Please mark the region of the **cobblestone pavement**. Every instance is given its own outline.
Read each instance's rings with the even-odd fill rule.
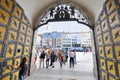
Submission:
[[[74,68],[69,68],[69,63],[67,63],[64,65],[63,65],[62,69],[60,69],[59,62],[55,62],[55,66],[56,67],[52,68],[51,67],[47,69],[45,68],[38,69],[38,68],[36,69],[32,75],[26,78],[26,80],[96,80],[93,76],[93,72],[92,74],[93,70],[92,72],[93,67],[93,63],[90,59],[90,61],[81,61],[77,62],[77,65],[76,63]]]

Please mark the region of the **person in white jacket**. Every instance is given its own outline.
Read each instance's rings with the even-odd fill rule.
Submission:
[[[74,50],[70,50],[69,54],[70,60],[69,59],[70,66],[71,67],[69,68],[74,67],[74,60],[75,54]]]

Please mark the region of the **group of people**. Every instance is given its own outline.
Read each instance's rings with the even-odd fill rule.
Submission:
[[[54,67],[54,63],[56,59],[56,55],[54,51],[45,50],[47,51],[43,50],[40,55],[39,57],[40,59],[40,64],[39,68],[41,68],[43,65],[43,69],[45,66],[44,64],[45,60],[46,57],[46,68],[49,68],[47,67],[52,66],[53,69]]]
[[[39,51],[40,50],[36,50],[35,58],[34,63],[35,65],[37,58],[38,54],[40,53],[39,57],[40,59],[40,64],[39,68],[43,67],[44,68],[45,68],[44,61],[46,61],[46,68],[49,68],[51,66],[53,69],[55,65],[54,64],[55,61],[59,61],[60,65],[60,69],[62,69],[62,65],[66,63],[64,62],[67,62],[68,61],[68,57],[69,57],[69,62],[70,66],[68,67],[72,68],[70,67],[74,67],[74,65],[76,62],[75,63],[76,57],[76,55],[74,50],[70,50],[70,51],[65,53],[64,51],[60,50],[52,50],[48,49],[46,50],[42,50],[41,54]],[[12,65],[11,66],[10,64],[11,68],[16,69],[20,69],[19,76],[19,80],[24,80],[25,79],[25,75],[27,75],[28,69],[29,68],[28,65],[28,57],[23,57],[23,58],[20,65],[16,68]]]
[[[68,60],[69,57],[69,65],[70,69],[72,67],[74,67],[74,65],[76,62],[76,55],[74,50],[72,50],[65,52],[62,50],[57,50],[45,49],[40,52],[38,52],[36,53],[40,55],[39,56],[40,62],[39,60],[40,63],[39,68],[46,68],[44,67],[49,68],[50,67],[54,68],[55,67],[54,62],[58,61],[60,64],[60,69],[62,69],[62,65],[66,63]],[[45,65],[46,62],[46,67]]]

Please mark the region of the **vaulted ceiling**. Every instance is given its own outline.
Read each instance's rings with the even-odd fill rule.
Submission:
[[[31,23],[35,23],[34,22],[37,16],[38,18],[39,16],[39,14],[44,13],[45,9],[48,9],[51,5],[52,4],[59,3],[60,1],[63,2],[61,1],[66,1],[70,3],[73,3],[79,6],[80,6],[80,8],[87,10],[85,11],[91,14],[94,19],[96,19],[96,18],[102,9],[103,5],[105,1],[106,0],[16,0],[19,4],[24,10],[25,13],[29,19]]]

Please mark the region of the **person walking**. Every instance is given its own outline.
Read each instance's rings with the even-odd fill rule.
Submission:
[[[50,56],[51,62],[50,67],[51,65],[53,69],[54,68],[54,64],[56,57],[56,55],[54,51],[52,51]]]
[[[39,56],[38,48],[35,53],[34,60],[34,64],[36,64],[37,58],[38,54]]]
[[[66,51],[65,54],[65,62],[69,61],[68,60],[68,51]]]
[[[76,52],[75,50],[74,53],[74,64],[77,64]]]
[[[43,69],[44,67],[44,63],[45,55],[46,55],[44,50],[43,50],[40,55],[40,65],[39,67],[40,69],[43,62]]]
[[[75,54],[73,50],[72,49],[69,53],[70,61],[69,59],[70,66],[71,67],[69,68],[74,67],[74,60]]]
[[[46,68],[50,67],[49,66],[50,56],[51,55],[49,50],[47,50],[46,53]]]
[[[60,52],[62,51],[58,51],[58,57],[60,65],[60,69],[62,69],[62,65],[64,60],[64,57],[62,53]]]
[[[28,73],[29,66],[28,65],[28,57],[24,57],[19,67],[15,68],[13,67],[15,66],[11,65],[11,68],[16,69],[20,69],[19,74],[19,80],[25,80],[25,77]]]

